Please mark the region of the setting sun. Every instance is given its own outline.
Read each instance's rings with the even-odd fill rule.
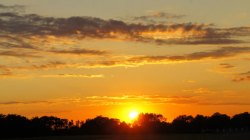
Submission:
[[[129,118],[132,119],[138,118],[137,117],[139,113],[136,111],[131,111],[129,114]]]

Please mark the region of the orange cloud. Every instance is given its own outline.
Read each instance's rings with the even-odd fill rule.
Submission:
[[[97,74],[99,75],[94,75],[80,74],[54,74],[50,75],[42,75],[37,77],[52,78],[103,78],[104,76],[105,75]]]
[[[188,96],[171,96],[149,95],[132,95],[110,96],[98,96],[76,97],[68,97],[58,98],[40,101],[16,101],[0,102],[0,105],[6,105],[4,106],[11,105],[17,105],[24,104],[22,105],[43,104],[55,104],[59,105],[68,104],[75,105],[83,107],[84,106],[103,106],[124,105],[138,104],[143,105],[169,104],[198,105],[250,105],[250,103],[246,101],[242,100],[241,101],[242,97],[235,95],[237,96],[229,96],[227,95],[231,93],[225,92],[217,92],[213,91],[212,93],[208,94],[203,94],[197,93],[196,95]],[[217,94],[223,94],[221,95],[220,96],[220,100],[216,99],[211,99],[210,96],[214,96]],[[232,99],[236,99],[233,102]],[[200,90],[204,90],[202,89],[197,89]]]

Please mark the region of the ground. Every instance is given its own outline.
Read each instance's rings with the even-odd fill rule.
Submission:
[[[82,136],[60,136],[46,137],[34,138],[30,138],[20,139],[23,140],[249,140],[250,136],[250,133],[245,133],[243,134],[177,134],[157,135],[114,135],[108,135],[104,136],[102,135]]]

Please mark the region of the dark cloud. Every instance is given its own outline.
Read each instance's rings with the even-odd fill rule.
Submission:
[[[250,53],[250,47],[221,47],[221,48],[214,50],[208,51],[196,52],[184,55],[177,55],[171,56],[167,55],[157,56],[139,56],[131,57],[127,59],[113,60],[104,61],[92,62],[88,64],[87,65],[87,66],[92,67],[101,67],[124,66],[135,66],[149,64],[173,63],[178,62],[195,61],[207,59],[221,59],[225,58],[232,57],[242,54],[246,54]]]
[[[156,43],[160,45],[168,44],[172,44],[172,45],[176,44],[181,45],[196,45],[209,44],[213,45],[228,44],[237,44],[246,43],[245,41],[234,39],[229,39],[223,38],[225,39],[219,38],[209,38],[209,39],[205,37],[201,38],[193,39],[185,39],[181,40],[173,39],[165,40],[159,39],[155,40]]]
[[[128,61],[133,62],[137,62],[144,61],[148,62],[163,61],[185,61],[200,60],[208,58],[215,59],[230,57],[245,53],[250,53],[250,47],[223,47],[216,50],[209,51],[203,52],[197,52],[185,55],[173,56],[147,56],[135,57],[128,60]]]
[[[42,56],[35,55],[34,52],[26,52],[15,50],[16,51],[12,50],[14,51],[10,50],[12,51],[6,50],[8,51],[2,50],[0,50],[0,56],[5,56],[20,57],[27,57],[38,58]]]
[[[151,22],[158,19],[164,19],[162,20],[173,19],[179,19],[184,17],[187,15],[180,15],[174,14],[163,12],[151,12],[150,14],[142,16],[133,17],[133,20],[138,20],[142,21]]]
[[[15,69],[39,69],[37,70],[42,69],[55,69],[65,67],[69,66],[68,65],[67,63],[59,61],[53,61],[49,62],[45,64],[41,64],[37,65],[39,64],[34,64],[30,66],[26,67],[15,67]]]
[[[111,60],[91,61],[87,61],[80,63],[70,63],[62,61],[53,61],[42,64],[32,64],[32,62],[30,66],[22,66],[2,67],[2,69],[5,68],[5,69],[10,71],[15,70],[32,70],[30,69],[36,70],[51,69],[72,68],[79,68],[100,67],[105,67],[126,66],[136,66],[148,64],[161,64],[172,63],[181,62],[196,61],[208,59],[220,59],[232,57],[243,54],[247,54],[250,53],[250,47],[222,47],[215,50],[206,51],[190,53],[191,54],[178,55],[168,56],[170,55],[154,56],[134,56],[132,57],[115,59],[109,58]],[[226,69],[232,68],[235,66],[228,64],[223,63],[219,66]]]
[[[7,102],[0,102],[0,105],[13,105],[24,104],[28,104],[26,105],[30,104],[34,104],[45,103],[47,104],[48,103],[52,103],[54,102],[44,101],[9,101]]]
[[[237,74],[233,80],[235,82],[241,82],[246,81],[250,81],[250,71],[249,70],[248,72]]]
[[[109,53],[105,51],[95,50],[81,49],[72,49],[70,50],[49,50],[49,52],[64,54],[68,54],[83,55],[105,55]]]
[[[56,69],[61,68],[70,67],[70,64],[64,63],[66,62],[56,61],[50,61],[43,64],[33,64],[26,66],[14,66],[0,65],[0,71],[1,69],[2,73],[6,74],[7,73],[11,74],[12,71],[19,70],[17,71],[24,70],[41,70]]]
[[[0,47],[6,49],[20,48],[29,49],[37,49],[34,46],[26,42],[19,37],[15,37],[8,35],[0,35]]]
[[[221,63],[220,65],[219,63],[219,68],[226,69],[234,68],[235,66],[232,65],[227,63]]]
[[[2,48],[2,50],[0,50],[0,56],[2,55],[6,56],[25,57],[40,57],[33,54],[37,53],[46,52],[65,54],[86,55],[104,55],[108,54],[108,52],[99,50],[93,50],[76,48],[64,50],[65,49],[47,49],[40,47],[36,47],[40,44],[36,44],[28,43],[18,37],[16,37],[5,35],[0,35],[0,48]],[[20,50],[21,49],[26,49],[24,50]],[[19,49],[19,50],[15,50],[15,49]]]
[[[245,41],[238,38],[233,37],[245,36],[249,36],[250,32],[249,27],[225,28],[214,28],[213,26],[204,24],[184,23],[176,23],[168,25],[164,24],[149,24],[131,23],[127,23],[123,21],[117,20],[106,20],[98,18],[92,17],[74,17],[64,18],[48,17],[42,16],[35,14],[25,14],[13,12],[2,12],[0,15],[0,35],[12,36],[13,38],[20,37],[27,39],[31,39],[32,36],[38,36],[42,37],[46,36],[65,37],[81,39],[88,38],[97,38],[101,39],[106,38],[119,39],[128,41],[151,42],[161,44],[229,44],[242,43]],[[148,16],[148,17],[169,18],[176,18],[184,16],[182,15],[173,15],[165,13],[156,13]],[[7,44],[4,46],[12,46],[11,44]],[[148,18],[143,16],[138,18]]]

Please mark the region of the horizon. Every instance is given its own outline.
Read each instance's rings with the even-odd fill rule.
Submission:
[[[250,0],[229,1],[225,0],[168,0],[143,0],[139,1],[129,0],[124,1],[110,0],[101,1],[97,0],[62,0],[58,3],[58,0],[2,0],[0,6],[0,113],[7,114],[18,114],[29,117],[36,116],[56,116],[73,120],[87,119],[100,115],[119,119],[126,122],[131,122],[139,113],[152,112],[165,116],[168,120],[172,120],[183,113],[194,116],[198,114],[209,116],[216,112],[232,115],[243,112],[250,112],[250,41]]]
[[[50,115],[46,116],[34,116],[30,118],[29,117],[18,114],[1,114],[0,112],[0,119],[2,119],[8,116],[16,116],[17,118],[20,117],[24,117],[31,121],[31,120],[39,118],[48,117],[58,118],[62,120],[66,119],[67,120],[70,122],[71,121],[73,121],[73,125],[76,125],[78,121],[78,123],[85,123],[88,121],[94,120],[97,118],[106,118],[112,120],[118,120],[118,123],[125,123],[131,127],[133,127],[134,122],[135,123],[138,123],[138,121],[157,121],[169,123],[173,123],[174,121],[178,120],[184,116],[184,120],[185,118],[185,117],[190,119],[189,117],[193,118],[191,119],[196,119],[196,118],[201,116],[208,119],[213,117],[216,116],[227,116],[231,120],[240,116],[241,117],[246,117],[246,116],[243,115],[247,115],[247,116],[246,120],[242,120],[240,121],[245,121],[250,120],[250,113],[248,112],[242,112],[234,114],[231,117],[230,115],[219,112],[214,112],[213,114],[209,115],[200,114],[194,115],[185,114],[181,114],[175,117],[173,120],[169,121],[164,115],[150,112],[146,112],[144,113],[140,113],[138,114],[129,121],[125,121],[118,118],[105,116],[101,115],[98,115],[92,118],[87,118],[84,120],[72,120],[65,118],[61,118],[57,116]],[[159,118],[156,120],[151,120],[150,116],[151,117],[154,118],[154,117]],[[248,121],[244,124],[247,125]],[[9,120],[12,121],[14,120]],[[189,123],[191,122],[186,122]],[[239,121],[238,119],[237,121]],[[146,120],[143,120],[144,119]]]

